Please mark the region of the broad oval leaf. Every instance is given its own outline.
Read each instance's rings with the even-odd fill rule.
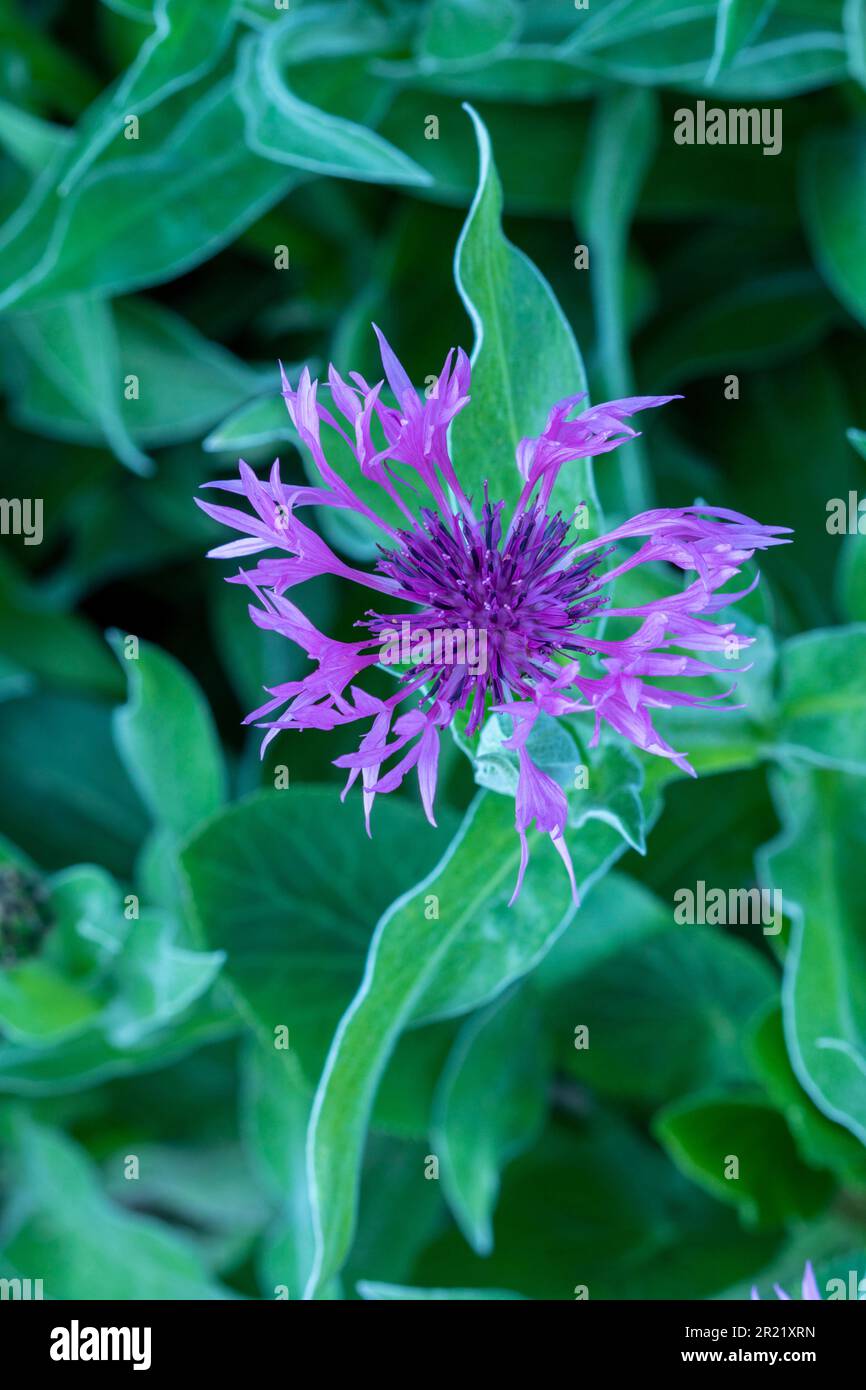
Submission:
[[[816,770],[778,774],[774,787],[784,830],[779,837],[764,848],[758,858],[761,880],[781,890],[786,913],[793,922],[786,960],[782,995],[786,1041],[794,1072],[819,1109],[866,1142],[866,956],[861,928],[866,904],[863,884],[864,829],[862,812],[863,781],[843,772]]]
[[[557,1060],[581,1082],[608,1095],[643,1105],[669,1100],[712,1082],[749,1080],[750,1068],[741,1035],[746,1024],[773,995],[775,979],[762,954],[706,924],[669,928],[629,942],[568,980],[554,1014],[562,1030],[556,1039]]]
[[[863,1189],[866,1185],[866,1147],[847,1129],[829,1119],[806,1093],[793,1070],[786,1046],[781,1008],[774,1003],[759,1020],[752,1034],[750,1050],[757,1074],[772,1101],[782,1113],[805,1161],[817,1167],[830,1169],[844,1185]]]
[[[463,1013],[497,996],[510,983],[532,968],[571,921],[575,911],[561,864],[547,837],[529,832],[532,860],[519,899],[508,909],[520,855],[510,799],[487,794],[477,798],[442,863],[419,887],[393,904],[375,930],[362,986],[340,1023],[316,1097],[309,1138],[310,1179],[317,1233],[317,1262],[306,1293],[311,1296],[338,1271],[349,1244],[354,1223],[357,1181],[367,1122],[379,1078],[401,1032],[412,1023]],[[608,824],[590,820],[570,842],[577,882],[584,892],[621,856],[626,844]]]
[[[423,877],[447,843],[450,818],[444,813],[440,831],[427,826],[420,809],[401,797],[379,797],[374,813],[372,838],[366,836],[361,808],[353,799],[342,805],[336,786],[290,785],[285,790],[257,793],[221,812],[182,851],[181,860],[195,915],[208,948],[226,951],[225,973],[244,1016],[267,1047],[273,1048],[279,1028],[288,1028],[288,1051],[299,1059],[309,1084],[317,1081],[335,1026],[357,987],[373,925],[394,897]]]
[[[714,1091],[688,1097],[664,1109],[653,1121],[653,1130],[682,1171],[712,1195],[737,1207],[750,1225],[766,1228],[815,1217],[826,1205],[834,1189],[828,1175],[806,1165],[799,1157],[783,1117],[756,1092]],[[732,1172],[731,1159],[738,1161],[736,1171]]]

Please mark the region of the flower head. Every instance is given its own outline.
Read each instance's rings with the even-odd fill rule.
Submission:
[[[240,478],[209,485],[246,498],[252,512],[199,501],[205,512],[242,535],[209,553],[220,558],[244,558],[266,551],[278,552],[230,579],[250,587],[252,621],[299,644],[316,665],[310,675],[269,690],[270,699],[246,718],[267,730],[263,747],[282,730],[323,729],[369,720],[356,751],[334,760],[349,772],[345,794],[360,776],[368,831],[375,794],[393,790],[415,768],[425,811],[432,824],[440,734],[460,714],[470,735],[492,709],[511,718],[519,771],[515,818],[522,849],[516,897],[528,860],[526,832],[532,824],[549,834],[575,885],[564,833],[568,808],[564,791],[531,757],[526,744],[539,713],[592,715],[594,745],[605,725],[638,747],[692,771],[685,754],[671,747],[653,725],[654,711],[683,706],[712,706],[725,697],[688,694],[653,682],[718,673],[703,655],[749,644],[729,622],[713,622],[714,614],[745,594],[721,591],[756,551],[782,542],[782,528],[764,526],[737,512],[700,506],[647,511],[593,541],[573,540],[575,518],[549,510],[558,473],[572,460],[608,452],[637,435],[627,420],[674,397],[632,397],[581,410],[579,394],[553,405],[541,435],[519,441],[515,466],[523,487],[511,516],[497,498],[467,496],[449,454],[447,429],[470,399],[470,366],[464,351],[450,352],[430,395],[421,397],[378,328],[384,374],[397,406],[382,401],[383,380],[371,385],[356,373],[347,383],[332,366],[329,372],[330,407],[319,400],[319,384],[304,370],[296,389],[283,376],[283,394],[293,423],[320,476],[318,486],[285,485],[276,462],[266,483],[241,461]],[[355,624],[365,633],[355,642],[336,641],[319,632],[286,594],[308,579],[327,572],[369,590],[371,604]],[[349,510],[371,522],[380,535],[380,557],[371,571],[347,565],[296,513],[312,504]],[[637,566],[661,560],[683,571],[690,581],[672,596],[631,607],[609,607],[611,581]],[[340,435],[354,455],[361,477],[374,481],[389,504],[387,521],[328,461],[322,443],[322,424]],[[400,666],[394,692],[381,699],[356,684],[367,668],[382,664]],[[601,612],[634,620],[632,634],[610,641],[592,633]],[[619,562],[605,565],[621,543],[630,549]]]

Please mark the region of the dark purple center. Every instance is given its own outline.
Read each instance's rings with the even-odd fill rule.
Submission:
[[[399,584],[398,597],[418,606],[418,611],[385,614],[369,611],[366,625],[377,638],[399,630],[403,637],[404,681],[424,679],[430,698],[443,698],[455,709],[473,701],[469,732],[480,722],[488,689],[499,703],[509,695],[529,695],[549,659],[558,653],[569,658],[582,651],[574,630],[594,617],[605,600],[593,591],[600,554],[575,562],[569,559],[576,543],[568,540],[570,525],[559,513],[550,517],[537,508],[524,513],[503,542],[501,521],[502,501],[492,505],[485,501],[480,522],[447,522],[435,511],[423,509],[418,527],[400,533],[400,547],[383,551],[376,568]]]

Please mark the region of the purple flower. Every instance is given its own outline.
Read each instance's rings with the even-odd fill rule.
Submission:
[[[378,328],[384,372],[397,406],[382,401],[383,381],[371,385],[354,372],[350,384],[329,368],[330,409],[318,399],[318,384],[305,369],[295,390],[283,376],[283,393],[292,420],[321,477],[319,486],[284,485],[276,461],[265,483],[242,461],[239,479],[209,485],[246,498],[252,513],[199,501],[204,511],[243,536],[210,552],[221,559],[278,551],[230,579],[253,590],[252,621],[298,642],[316,665],[308,676],[270,689],[270,699],[246,718],[267,730],[262,750],[280,730],[326,729],[369,720],[357,751],[334,760],[349,771],[344,795],[360,776],[368,833],[375,794],[394,790],[415,767],[426,815],[432,824],[440,733],[462,712],[470,736],[492,709],[513,719],[513,734],[506,744],[519,758],[515,824],[522,844],[516,898],[528,859],[526,832],[532,824],[549,834],[575,885],[564,834],[568,807],[563,789],[534,763],[526,745],[538,715],[592,714],[594,747],[605,724],[633,744],[694,774],[685,754],[672,748],[653,725],[654,710],[711,706],[728,695],[694,695],[653,682],[718,672],[702,655],[750,644],[729,622],[713,622],[713,615],[746,593],[721,592],[756,550],[782,543],[780,527],[766,527],[737,512],[700,506],[647,511],[593,541],[572,539],[574,520],[548,510],[558,472],[573,459],[604,454],[637,435],[628,417],[675,398],[662,396],[634,397],[579,410],[579,394],[555,404],[539,437],[520,440],[515,462],[523,487],[511,517],[502,500],[466,496],[449,455],[447,434],[451,421],[469,402],[470,366],[464,351],[450,352],[429,396],[421,398]],[[321,634],[286,595],[299,583],[327,572],[371,590],[374,604],[355,625],[367,632],[357,642],[340,642]],[[376,526],[381,556],[371,572],[346,564],[296,513],[310,503],[352,511]],[[680,591],[635,607],[609,607],[606,589],[614,579],[641,564],[664,561],[694,578]],[[320,436],[323,423],[349,445],[361,475],[377,485],[400,515],[396,525],[385,520],[327,461]],[[368,667],[401,662],[395,693],[381,699],[356,684]],[[635,620],[632,634],[614,641],[593,637],[590,628],[602,613]],[[601,567],[621,541],[631,548],[617,565]]]
[[[802,1301],[821,1301],[821,1296],[817,1284],[811,1262],[807,1260],[802,1280]],[[779,1284],[774,1284],[774,1290],[778,1300],[790,1301],[790,1296],[783,1290]],[[751,1293],[752,1300],[761,1300],[756,1287],[753,1286]]]

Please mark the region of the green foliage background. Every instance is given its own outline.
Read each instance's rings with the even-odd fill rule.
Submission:
[[[863,792],[866,769],[866,554],[863,537],[828,532],[827,503],[863,486],[866,415],[866,2],[858,0],[594,0],[393,0],[277,6],[267,0],[0,1],[0,339],[5,396],[1,495],[44,499],[44,543],[4,535],[0,560],[0,1277],[41,1279],[51,1298],[556,1298],[743,1297],[777,1279],[793,1290],[808,1256],[821,1278],[866,1272],[866,977]],[[445,751],[438,831],[428,828],[411,792],[378,799],[372,842],[330,759],[350,745],[340,737],[283,738],[258,762],[258,735],[239,726],[264,686],[302,674],[302,656],[248,622],[245,602],[203,552],[223,536],[191,503],[200,482],[233,474],[237,455],[304,476],[277,387],[276,358],[378,374],[370,321],[380,322],[417,382],[437,371],[449,346],[477,342],[472,404],[453,440],[463,477],[513,491],[512,438],[539,428],[549,404],[587,379],[593,399],[658,389],[686,395],[646,424],[646,437],[569,479],[565,504],[589,500],[593,522],[698,498],[796,528],[795,545],[770,553],[744,622],[759,638],[741,713],[668,718],[665,736],[694,755],[697,784],[613,744],[588,755],[582,722],[545,732],[538,758],[567,785],[576,762],[590,764],[590,790],[573,792],[570,843],[583,893],[575,914],[550,844],[536,843],[522,898],[507,910],[517,862],[511,765],[496,724]],[[783,149],[675,145],[673,111],[698,100],[782,109]],[[785,930],[675,925],[673,894],[700,881],[725,889],[758,885],[783,891]],[[347,637],[355,596],[320,579],[302,597],[316,623]],[[344,524],[330,539],[353,557],[369,558],[369,536]]]

